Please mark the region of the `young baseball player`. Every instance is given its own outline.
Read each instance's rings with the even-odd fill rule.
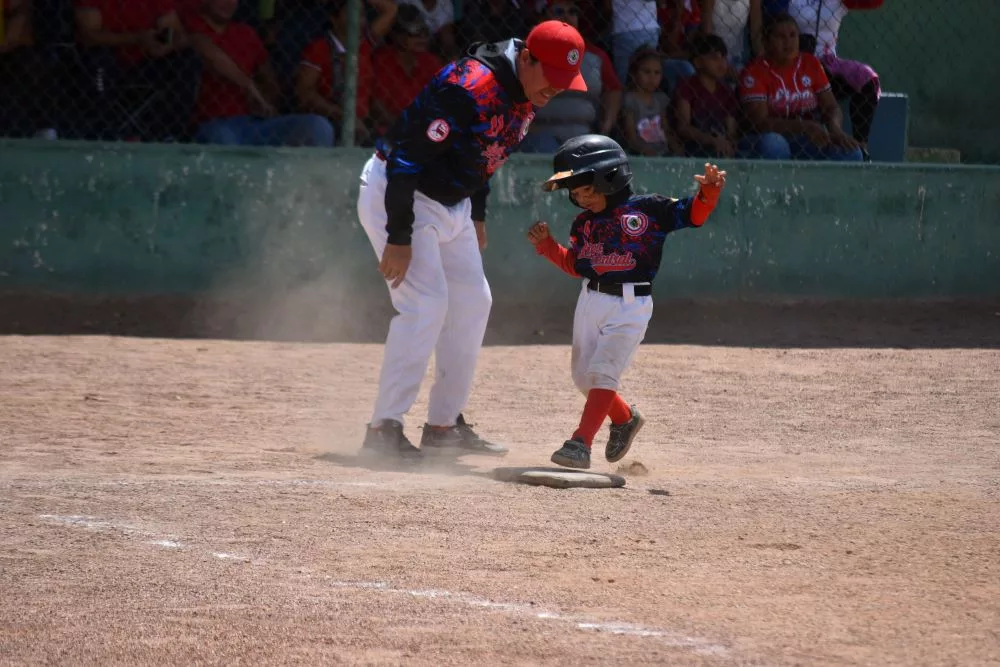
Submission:
[[[573,321],[572,376],[576,385],[587,398],[580,424],[570,439],[550,457],[552,462],[567,467],[589,469],[592,442],[607,416],[611,418],[610,435],[604,454],[609,463],[619,461],[626,455],[645,420],[635,405],[629,405],[617,393],[621,378],[644,337],[652,312],[652,282],[659,268],[665,239],[670,232],[703,225],[717,202],[727,173],[708,163],[704,174],[693,177],[700,185],[697,195],[677,200],[658,195],[634,195],[629,187],[633,176],[625,151],[613,140],[603,135],[584,135],[565,142],[554,157],[554,175],[542,186],[547,192],[566,187],[571,202],[584,210],[572,223],[569,248],[563,247],[551,236],[546,222],[536,222],[527,234],[537,251],[569,275],[584,279]]]
[[[575,28],[559,21],[546,21],[536,26],[525,38],[471,46],[467,56],[441,69],[377,144],[376,153],[363,168],[358,201],[359,218],[375,252],[397,314],[389,327],[376,402],[362,448],[364,453],[416,462],[427,449],[504,455],[508,449],[482,439],[461,415],[469,397],[492,302],[480,251],[486,244],[485,211],[490,178],[524,139],[536,109],[564,90],[587,90],[579,69],[586,45]],[[432,354],[435,358],[436,376],[429,398],[428,417],[418,449],[405,437],[403,419],[414,403]]]

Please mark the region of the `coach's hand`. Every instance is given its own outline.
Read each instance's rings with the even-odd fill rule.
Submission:
[[[488,244],[486,225],[485,221],[474,221],[475,229],[480,250],[484,250],[487,246],[487,242]]]
[[[408,245],[403,245],[387,244],[383,253],[382,259],[379,266],[380,271],[386,280],[392,281],[391,287],[394,289],[399,287],[404,280],[412,257],[412,248]]]

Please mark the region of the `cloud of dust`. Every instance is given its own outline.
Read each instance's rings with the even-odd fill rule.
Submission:
[[[242,235],[243,260],[240,267],[219,278],[202,313],[204,320],[227,328],[238,338],[309,342],[383,342],[392,306],[376,272],[376,258],[357,219],[356,204],[358,185],[357,160],[340,160],[329,154],[316,160],[282,161],[281,166],[268,172],[268,181],[263,191],[248,191],[238,211]]]
[[[374,396],[381,350],[391,315],[391,305],[377,272],[375,255],[357,218],[356,205],[358,186],[357,159],[340,160],[335,154],[324,153],[314,159],[282,160],[269,173],[264,188],[249,188],[235,213],[239,220],[241,257],[238,267],[220,276],[199,308],[198,318],[210,330],[225,331],[228,338],[314,344],[305,361],[299,353],[283,372],[296,375],[308,390],[310,408],[289,427],[300,451],[357,453]],[[380,348],[344,351],[344,344],[369,343]],[[345,368],[345,359],[365,357],[357,366]]]

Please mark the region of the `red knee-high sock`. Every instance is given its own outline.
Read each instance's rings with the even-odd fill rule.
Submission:
[[[594,388],[589,391],[580,424],[573,437],[582,440],[588,448],[592,445],[593,439],[605,420],[617,394],[612,390]]]
[[[609,416],[613,424],[620,425],[627,423],[632,419],[632,414],[631,409],[627,402],[622,399],[621,396],[616,393],[612,404],[609,410]]]

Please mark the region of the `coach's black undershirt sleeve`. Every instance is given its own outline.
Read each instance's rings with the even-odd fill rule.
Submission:
[[[410,245],[414,220],[413,203],[421,172],[428,163],[450,148],[461,134],[469,131],[476,113],[475,103],[468,91],[458,85],[447,84],[423,92],[416,103],[407,108],[400,126],[405,128],[404,134],[392,137],[393,143],[387,164],[387,184],[385,198],[387,221],[388,243],[396,245]],[[430,135],[440,136],[443,131],[447,134],[441,140],[431,140]]]
[[[486,217],[486,211],[487,201],[490,191],[490,186],[488,180],[484,185],[471,196],[471,216],[473,221],[485,221]]]

